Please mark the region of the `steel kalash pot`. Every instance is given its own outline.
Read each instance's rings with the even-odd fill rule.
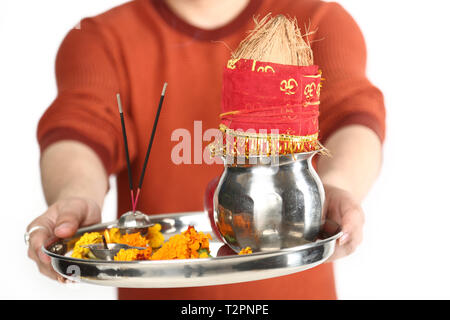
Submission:
[[[223,74],[222,99],[219,129],[224,135],[211,145],[211,154],[224,156],[225,169],[215,191],[213,200],[214,222],[221,237],[233,250],[238,252],[243,248],[250,247],[253,252],[268,251],[294,247],[317,240],[323,221],[324,189],[312,165],[312,159],[322,145],[318,144],[321,73],[317,65],[312,65],[312,59],[282,64],[268,61],[285,61],[280,57],[266,57],[267,61],[253,60],[254,54],[247,56],[234,53],[233,58],[229,60]],[[287,30],[296,30],[296,24],[283,16],[279,16],[267,24],[270,31],[262,30],[260,34],[244,41],[253,41],[252,47],[259,45],[265,47],[267,43],[260,38],[281,26],[280,35]],[[307,48],[304,56],[313,57],[306,43],[299,42],[295,47],[286,47],[287,52],[291,52],[296,55],[298,47]],[[288,41],[273,37],[273,41],[283,48]]]
[[[251,247],[254,252],[268,251],[298,246],[316,240],[324,220],[322,212],[325,198],[323,185],[312,165],[312,159],[319,151],[291,155],[279,156],[271,161],[258,157],[248,159],[241,164],[224,160],[225,169],[219,181],[213,197],[213,218],[217,231],[221,237],[234,251],[239,252],[242,248]]]

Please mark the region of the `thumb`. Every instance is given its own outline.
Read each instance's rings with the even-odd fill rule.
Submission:
[[[57,217],[55,225],[54,234],[58,237],[63,238],[72,236],[77,230],[80,225],[86,218],[88,214],[89,207],[86,201],[79,199],[70,199],[62,202],[58,204],[57,209]]]

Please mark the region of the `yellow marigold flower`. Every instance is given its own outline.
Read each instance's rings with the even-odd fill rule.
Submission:
[[[131,261],[136,260],[136,258],[140,250],[136,249],[121,249],[116,255],[114,258],[115,261]]]
[[[202,249],[198,251],[199,255],[199,258],[207,258],[211,257],[209,250],[210,249]]]
[[[112,228],[108,230],[107,228],[105,231],[105,236],[107,243],[120,243],[121,235],[120,230],[117,228]]]
[[[82,259],[86,259],[88,254],[89,254],[90,250],[87,248],[82,247],[82,246],[96,243],[102,242],[102,236],[100,233],[96,232],[92,232],[90,233],[84,233],[82,237],[76,242],[73,250],[72,257]]]
[[[160,231],[161,229],[161,225],[159,224],[155,224],[155,225],[148,228],[147,238],[149,241],[149,243],[152,248],[157,248],[161,246],[164,242],[164,240],[165,240],[163,235]]]
[[[247,248],[243,248],[239,253],[239,255],[252,254],[252,249],[249,247],[245,247]]]

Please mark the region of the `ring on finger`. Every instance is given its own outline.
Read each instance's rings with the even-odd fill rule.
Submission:
[[[47,230],[47,228],[43,226],[34,226],[24,233],[24,240],[26,245],[29,246],[30,242],[30,240],[32,233],[38,230],[42,229]]]

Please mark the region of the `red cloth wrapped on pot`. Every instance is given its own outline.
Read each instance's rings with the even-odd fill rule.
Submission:
[[[230,59],[224,72],[222,99],[221,130],[226,132],[224,139],[227,154],[239,155],[282,154],[287,154],[312,151],[318,149],[318,123],[321,82],[321,75],[317,66],[294,66],[243,59]]]

